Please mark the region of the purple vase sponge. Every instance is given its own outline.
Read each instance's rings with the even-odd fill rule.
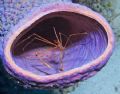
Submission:
[[[94,75],[106,64],[112,53],[113,48],[114,44],[114,37],[111,29],[109,25],[105,19],[99,14],[84,6],[76,4],[71,3],[59,2],[54,3],[46,4],[42,7],[37,7],[29,13],[28,13],[26,17],[18,22],[15,26],[13,26],[10,32],[8,32],[3,41],[5,41],[1,44],[3,47],[1,54],[5,68],[13,77],[20,81],[23,85],[27,87],[38,88],[61,88],[73,85],[74,83],[85,80]]]

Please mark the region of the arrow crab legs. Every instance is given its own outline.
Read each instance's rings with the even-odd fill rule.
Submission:
[[[71,37],[77,36],[83,34],[87,34],[87,32],[81,33],[71,34],[68,36],[60,32],[57,33],[56,29],[53,25],[54,34],[56,39],[54,40],[52,41],[54,42],[52,42],[45,38],[35,33],[34,33],[26,38],[27,39],[22,40],[17,46],[21,44],[31,38],[34,37],[31,41],[26,44],[22,49],[23,51],[31,44],[32,44],[33,41],[36,40],[43,42],[52,46],[53,46],[53,49],[57,49],[56,48],[60,50],[60,56],[59,54],[60,62],[59,60],[60,65],[59,69],[60,71],[64,71],[64,66],[63,61],[64,55],[64,51],[66,48],[68,44],[68,42],[69,42]],[[45,62],[42,62],[46,67],[51,68],[53,67],[49,64]],[[66,37],[66,40],[64,45],[63,46],[63,41],[62,36]],[[36,56],[38,56],[40,54],[36,52],[35,55]]]

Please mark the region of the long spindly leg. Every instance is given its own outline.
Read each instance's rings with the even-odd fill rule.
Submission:
[[[53,27],[54,31],[57,41],[58,44],[61,44],[60,40],[57,34],[55,27]]]
[[[20,45],[29,39],[34,36],[39,38],[39,40],[40,38],[42,42],[53,45],[54,46],[55,46],[57,45],[48,40],[37,34],[33,33],[33,34],[29,36],[25,39],[21,41],[21,42],[16,45],[16,47]]]
[[[76,35],[83,34],[88,34],[86,33],[78,33],[69,35],[69,37],[67,37],[67,35],[60,33],[59,32],[60,39],[60,43],[61,41],[62,46],[64,49],[63,50],[61,50],[60,56],[60,60],[61,64],[60,69],[62,72],[64,70],[63,61],[62,62],[64,55],[64,50],[65,49],[69,41],[71,37]],[[64,35],[67,39],[66,44],[65,42],[65,46],[64,47],[62,43],[62,39],[61,35]]]
[[[26,47],[32,43],[35,39],[34,37],[32,40],[25,45],[22,49],[24,51]]]
[[[60,43],[62,44],[63,43],[62,40],[62,35],[59,31]]]
[[[48,44],[52,44],[41,39],[36,37],[35,37],[23,47],[23,51],[24,51],[26,47],[30,45],[34,40],[39,40]],[[55,46],[56,46],[56,45],[55,44]]]
[[[59,36],[64,36],[68,41],[68,37],[70,37],[62,33],[59,33]],[[66,47],[67,46],[63,46],[63,42],[62,45],[65,49]],[[62,38],[61,39],[62,41]],[[65,44],[66,44],[66,43],[65,42]]]
[[[67,36],[59,32],[60,41],[62,48],[60,52],[60,64],[61,62],[60,67],[60,71],[64,71],[63,59],[64,53],[63,43],[62,36],[63,35],[67,37]]]
[[[42,64],[49,68],[52,68],[52,66],[47,63],[43,60],[40,60]]]
[[[64,54],[62,50],[60,53],[60,71],[64,71],[63,58]]]
[[[59,38],[58,35],[57,35],[55,27],[53,27],[54,31],[57,40],[57,45],[60,45],[58,46],[60,50],[60,69],[62,71],[64,70],[63,62],[62,62],[62,59],[63,59],[63,51],[64,49],[63,49],[63,45],[62,45],[62,37],[61,37],[61,33],[59,33]],[[59,39],[60,38],[60,39]]]
[[[62,36],[64,36],[67,40],[69,36],[68,36],[64,34],[59,32],[60,41],[63,47],[63,43]]]
[[[64,55],[64,51],[65,47],[63,47],[63,43],[62,36],[66,37],[68,40],[68,36],[64,34],[59,32],[59,36],[62,49],[61,48],[60,55],[60,64],[61,62],[60,67],[60,71],[64,71],[63,59]]]
[[[70,34],[67,39],[67,40],[64,46],[66,48],[67,45],[71,37],[83,34],[89,34],[86,32],[84,33],[80,33]]]
[[[26,47],[30,45],[34,40],[37,40],[44,41],[36,37],[35,37],[23,47],[23,51],[24,51]],[[45,62],[40,62],[42,63],[49,68],[52,68],[50,65]]]
[[[56,44],[46,39],[39,35],[36,36],[40,39],[42,39],[42,41],[50,44],[54,46],[56,46]]]
[[[41,72],[47,75],[51,75],[49,73],[44,71],[37,67],[40,65],[32,65],[32,67]]]

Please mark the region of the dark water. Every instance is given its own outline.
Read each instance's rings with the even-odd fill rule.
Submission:
[[[10,77],[5,70],[2,64],[1,58],[0,60],[0,94],[53,94],[53,92],[49,90],[50,91],[46,90],[38,90],[26,89],[23,87],[19,85],[10,78]]]

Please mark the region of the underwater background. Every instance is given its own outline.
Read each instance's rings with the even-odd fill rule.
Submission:
[[[91,8],[95,11],[99,12],[101,14],[107,19],[111,26],[115,35],[116,42],[115,44],[115,48],[112,56],[105,67],[93,77],[83,82],[80,82],[78,86],[76,88],[74,87],[67,91],[71,91],[69,92],[64,92],[64,94],[120,94],[120,59],[120,0],[73,0],[74,3],[77,3],[82,4]],[[13,80],[6,72],[2,64],[2,62],[0,59],[0,94],[54,94],[52,90],[39,90],[27,89],[19,85],[18,84],[18,83],[13,81]],[[0,0],[1,3],[2,0]],[[57,94],[59,93],[54,93]]]

